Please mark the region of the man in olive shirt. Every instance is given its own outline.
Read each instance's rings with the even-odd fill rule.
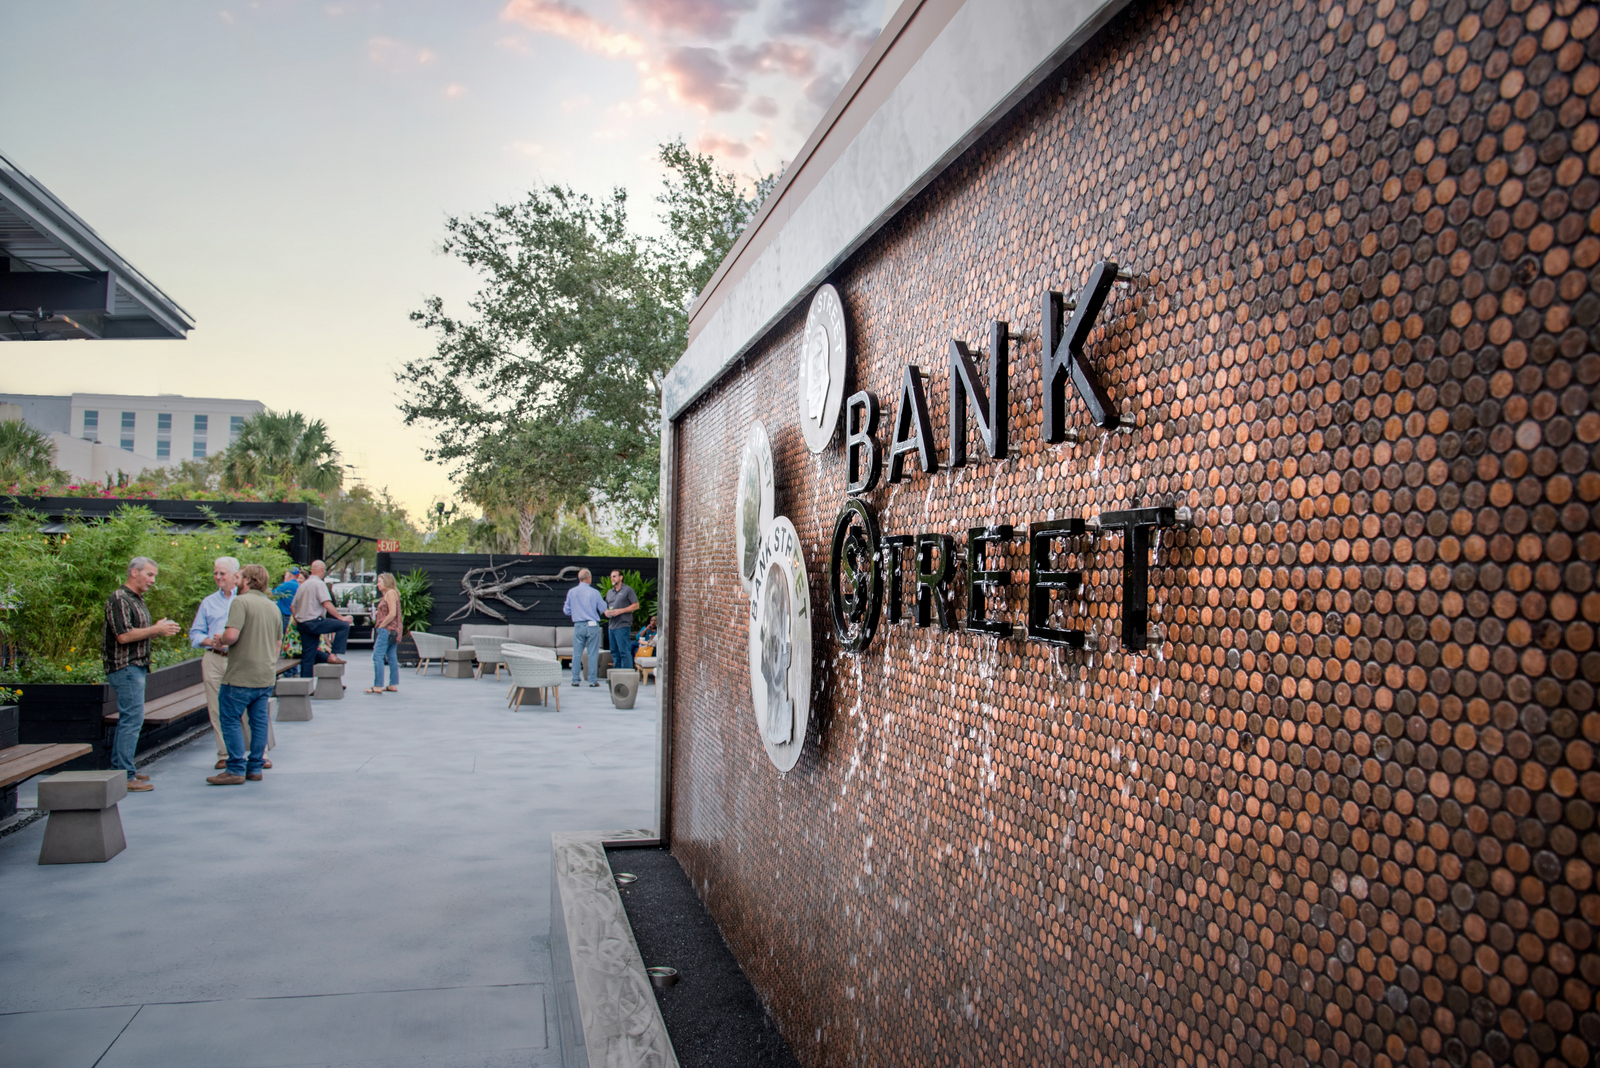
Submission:
[[[270,580],[265,568],[254,563],[242,569],[244,591],[234,599],[228,611],[227,626],[216,642],[229,650],[219,696],[221,727],[228,754],[225,770],[206,779],[212,785],[236,785],[262,779],[268,732],[268,699],[275,687],[278,653],[282,639],[282,613],[266,593]],[[248,757],[245,748],[243,716],[249,715],[250,739]]]

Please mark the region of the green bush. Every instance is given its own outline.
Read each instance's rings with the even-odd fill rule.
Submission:
[[[643,630],[657,610],[657,604],[655,594],[657,583],[655,579],[644,579],[641,573],[635,570],[622,571],[622,581],[634,590],[639,602],[640,607],[633,617],[633,631]]]
[[[274,528],[245,536],[217,523],[191,532],[171,533],[149,509],[130,505],[99,521],[69,520],[64,533],[45,533],[46,520],[34,513],[16,513],[0,531],[0,640],[11,648],[14,663],[0,675],[0,683],[101,681],[100,648],[105,599],[125,580],[128,561],[137,556],[148,556],[159,564],[158,580],[145,598],[153,617],[177,620],[184,633],[155,643],[155,667],[200,655],[189,647],[186,632],[200,601],[216,588],[210,576],[216,556],[235,556],[242,564],[259,563],[276,579],[291,563],[281,544],[285,536]]]
[[[404,633],[427,630],[434,602],[430,592],[431,580],[428,573],[418,570],[396,577],[396,588],[400,598]]]

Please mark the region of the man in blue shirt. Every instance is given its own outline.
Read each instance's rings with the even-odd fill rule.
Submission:
[[[591,687],[598,687],[598,661],[601,636],[600,620],[606,615],[607,605],[603,596],[593,588],[591,571],[582,568],[578,574],[579,584],[569,591],[562,610],[574,623],[574,637],[571,686],[579,686],[581,663],[587,655],[587,670]]]
[[[206,649],[201,667],[209,714],[218,755],[217,769],[226,767],[227,751],[221,728],[219,700],[223,676],[227,666],[227,646],[219,641],[226,628],[227,618],[235,596],[240,564],[236,558],[225,556],[214,560],[213,578],[218,590],[202,600],[189,631],[191,647]]]
[[[301,572],[300,567],[294,567],[285,573],[283,582],[272,589],[272,593],[284,618],[284,625],[287,630],[293,599],[299,588]]]

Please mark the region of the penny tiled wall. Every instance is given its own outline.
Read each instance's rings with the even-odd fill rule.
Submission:
[[[804,1065],[1590,1065],[1600,1050],[1600,913],[1595,629],[1600,610],[1600,7],[1572,2],[1135,3],[837,273],[852,335],[852,382],[892,408],[906,363],[925,370],[941,469],[866,495],[886,533],[963,533],[971,526],[1085,515],[1137,502],[1188,506],[1194,529],[1162,534],[1152,554],[1152,647],[1134,654],[1118,642],[1121,534],[1078,544],[1087,586],[1070,610],[1096,641],[1084,652],[973,633],[884,625],[863,655],[843,652],[826,617],[827,536],[846,495],[842,447],[812,456],[799,432],[795,384],[803,311],[785,321],[680,421],[673,653],[672,845]],[[750,708],[744,599],[735,569],[733,504],[739,452],[751,420],[764,420],[774,442],[779,501],[806,543],[817,645],[811,738],[797,769],[781,777],[765,758]],[[1132,427],[1104,433],[1069,391],[1076,443],[1041,440],[1040,303],[1044,291],[1074,289],[1107,256],[1132,270],[1088,348]],[[944,466],[949,340],[986,348],[991,319],[1012,323],[1011,458]],[[1021,587],[989,606],[1020,621]],[[1026,544],[1009,556],[1015,582],[1026,582]]]

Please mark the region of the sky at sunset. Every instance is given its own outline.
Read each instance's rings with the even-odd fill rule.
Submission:
[[[0,68],[0,152],[56,194],[195,318],[198,327],[182,342],[43,342],[1,347],[0,392],[63,394],[77,391],[243,397],[324,419],[362,482],[388,487],[415,513],[451,491],[443,471],[421,457],[426,435],[399,422],[393,371],[432,346],[406,315],[434,293],[459,310],[476,287],[474,276],[437,252],[446,217],[485,209],[545,182],[599,194],[623,185],[640,228],[652,229],[661,177],[655,146],[679,135],[741,173],[776,170],[797,151],[884,22],[884,0],[426,0],[224,3],[15,0],[5,5],[8,47]]]

